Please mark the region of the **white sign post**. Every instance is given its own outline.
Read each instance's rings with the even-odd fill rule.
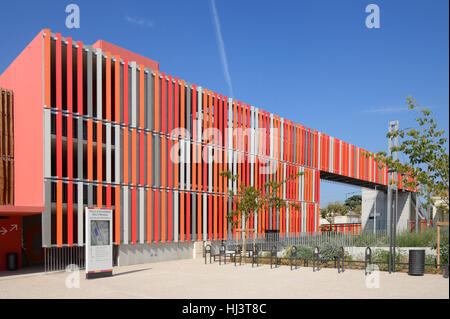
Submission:
[[[112,209],[106,209],[86,208],[85,220],[86,222],[86,248],[85,252],[86,268],[86,278],[89,279],[103,277],[112,276],[113,260],[112,231]]]

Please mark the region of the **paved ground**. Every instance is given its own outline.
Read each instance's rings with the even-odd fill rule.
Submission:
[[[0,299],[13,298],[185,298],[193,299],[204,298],[346,298],[449,298],[449,281],[440,275],[426,275],[419,277],[409,276],[405,273],[397,273],[390,275],[386,272],[379,272],[379,288],[367,288],[366,279],[373,286],[378,281],[374,278],[366,278],[363,270],[347,270],[342,274],[338,274],[336,269],[322,269],[318,272],[313,272],[311,267],[290,271],[289,266],[280,266],[276,269],[270,269],[270,265],[261,265],[252,269],[251,265],[236,266],[229,264],[220,266],[216,263],[205,265],[203,260],[181,260],[115,268],[113,277],[86,281],[84,272],[80,272],[79,288],[67,288],[66,283],[69,273],[62,272],[49,274],[41,273],[9,275],[11,273],[0,272]]]

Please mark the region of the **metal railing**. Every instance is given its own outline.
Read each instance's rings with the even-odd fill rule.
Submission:
[[[366,231],[359,234],[348,234],[341,232],[325,232],[303,233],[289,233],[285,235],[281,234],[278,237],[271,233],[267,236],[260,238],[247,238],[246,243],[246,251],[253,250],[254,244],[257,244],[260,251],[271,251],[275,245],[278,251],[291,246],[311,246],[309,247],[321,246],[331,243],[339,247],[360,246],[358,247],[379,246],[388,243],[387,231],[380,231],[375,234],[371,231]],[[241,236],[236,235],[224,241],[228,251],[229,250],[233,250],[236,245],[242,245],[243,243]]]
[[[334,257],[334,267],[331,259],[325,256],[322,256],[322,252],[319,246],[314,246],[312,257],[306,258],[299,258],[297,255],[297,248],[294,246],[290,248],[289,255],[282,257],[278,256],[275,245],[266,256],[261,256],[258,250],[253,250],[244,263],[251,263],[253,269],[255,262],[258,268],[260,263],[270,265],[270,268],[278,268],[279,265],[285,265],[290,266],[290,270],[297,269],[299,262],[303,261],[303,267],[310,267],[311,263],[313,272],[319,271],[324,266],[327,268],[336,268],[339,275],[345,271],[345,265],[351,269],[364,269],[365,276],[372,273],[375,270],[374,265],[380,265],[389,266],[389,261],[381,259],[373,260],[372,251],[371,247],[366,247],[364,255],[364,260],[360,260],[346,259],[344,247],[339,248]],[[443,278],[448,278],[448,264],[431,264],[425,263],[424,266],[433,267],[441,271],[444,270]],[[236,258],[239,256],[239,265],[242,265],[242,253],[239,249],[230,255],[230,259],[236,267]],[[395,261],[395,264],[403,266],[409,266],[409,260],[407,261]],[[205,262],[206,264],[206,255]]]
[[[85,269],[85,246],[73,246],[71,247],[67,246],[59,247],[53,246],[51,247],[44,247],[44,268],[45,272],[66,271],[68,266],[74,267],[75,266],[79,269]],[[118,266],[118,246],[113,244],[113,266]]]
[[[80,270],[85,268],[85,246],[74,246],[72,247],[44,247],[44,262],[45,272],[65,271],[69,265],[76,265]]]

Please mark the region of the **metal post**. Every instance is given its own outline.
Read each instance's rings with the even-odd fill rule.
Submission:
[[[375,235],[376,233],[376,220],[377,208],[376,204],[377,206],[377,186],[375,186],[375,196],[374,211],[374,215],[373,222],[374,224],[373,229]]]
[[[393,244],[393,234],[395,234],[394,218],[392,210],[392,189],[395,186],[391,186],[392,180],[392,173],[396,171],[392,169],[388,169],[388,184],[387,205],[387,209],[388,229],[390,246],[389,247],[389,273],[391,273],[393,269],[393,250],[392,252]],[[389,134],[398,131],[398,121],[391,121],[388,126],[389,130]],[[388,140],[388,156],[392,156],[392,137],[390,136]],[[398,160],[398,153],[397,150],[394,154],[394,160]],[[398,146],[398,136],[395,139],[395,146]],[[395,182],[396,177],[394,177]]]
[[[392,174],[392,169],[388,169],[388,176],[387,195],[387,231],[390,236],[390,229],[391,211],[391,202],[392,200],[390,190],[391,190]],[[390,138],[389,136],[388,145],[388,156],[391,156],[392,140],[391,136]],[[389,132],[391,132],[391,128],[389,123]]]
[[[396,197],[395,204],[394,218],[393,229],[393,272],[395,272],[395,268],[396,258],[395,260],[396,254],[396,239],[397,225],[398,207],[398,188],[396,188],[395,193]]]
[[[388,185],[387,204],[388,228],[389,240],[389,256],[388,265],[389,273],[391,273],[392,251],[392,214],[391,210],[392,206],[392,198],[391,187],[392,186]]]
[[[367,247],[365,251],[365,275],[369,274],[367,273],[371,274],[371,267],[372,261],[371,254],[372,256],[371,248],[369,247]],[[369,270],[368,268],[369,265]]]
[[[418,230],[419,218],[418,218],[420,206],[420,201],[417,193],[415,193],[415,197],[416,203],[415,207],[416,212],[415,217],[415,232],[418,233]]]
[[[387,228],[389,239],[389,248],[388,269],[390,274],[391,272],[391,264],[392,258],[391,260],[392,252],[392,232],[391,228],[392,222],[392,211],[391,213],[392,205],[392,200],[391,185],[389,184],[391,181],[390,172],[389,174],[387,192]]]
[[[395,173],[394,178],[396,182],[395,187],[395,209],[393,223],[393,239],[394,243],[393,250],[393,272],[395,272],[395,268],[396,246],[397,221],[398,213],[398,177]],[[399,128],[399,123],[398,121],[394,121],[394,130],[397,132]],[[399,146],[399,140],[397,135],[394,140],[394,146],[397,147]],[[394,160],[398,160],[398,151],[395,151],[393,155],[394,155]]]
[[[273,254],[271,250],[270,255],[270,267],[272,270],[272,262]]]

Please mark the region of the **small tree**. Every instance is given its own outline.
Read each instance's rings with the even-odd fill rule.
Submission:
[[[360,195],[353,195],[345,200],[344,205],[347,206],[348,210],[358,212],[356,213],[361,213],[362,196]]]
[[[405,188],[417,189],[418,194],[424,198],[427,205],[437,206],[447,214],[449,210],[449,155],[447,149],[447,139],[444,135],[446,130],[438,130],[435,119],[431,117],[431,111],[425,108],[421,108],[411,96],[407,98],[409,109],[416,109],[420,116],[416,118],[419,128],[402,129],[387,134],[388,138],[400,137],[402,140],[400,147],[391,147],[391,152],[403,152],[408,158],[407,163],[402,163],[398,160],[393,160],[392,156],[386,156],[386,152],[379,152],[374,155],[365,152],[366,156],[373,156],[375,160],[380,163],[380,168],[383,163],[390,169],[402,174],[402,183]]]
[[[247,223],[251,218],[256,216],[258,211],[263,210],[274,209],[278,213],[280,209],[289,206],[297,209],[301,208],[298,204],[284,200],[278,196],[279,190],[285,183],[303,174],[304,173],[298,173],[296,174],[292,174],[284,180],[280,182],[266,182],[262,188],[258,189],[253,186],[246,186],[240,183],[236,193],[231,189],[229,191],[229,195],[232,199],[235,208],[227,215],[227,219],[236,230],[242,232],[243,244],[243,254],[246,255],[246,232],[255,232],[255,228],[246,228]],[[219,174],[234,182],[239,179],[239,174],[234,175],[229,171],[224,171]],[[240,217],[243,229],[237,229],[239,222]],[[255,242],[255,235],[254,237],[254,244]]]
[[[321,209],[320,210],[321,217],[327,220],[330,224],[334,223],[334,220],[336,216],[345,216],[348,212],[349,210],[347,206],[338,201],[330,203],[327,206]]]

